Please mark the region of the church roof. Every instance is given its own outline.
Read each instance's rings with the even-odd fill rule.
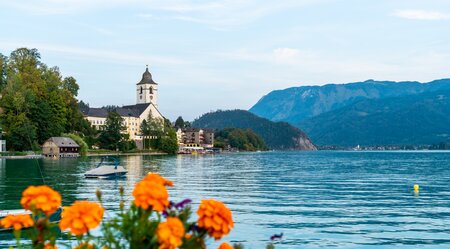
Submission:
[[[80,111],[86,116],[97,117],[104,117],[106,118],[108,114],[108,110],[105,108],[92,108],[88,107],[90,108],[86,108]]]
[[[150,104],[151,103],[143,103],[145,104],[140,104],[124,106],[120,108],[117,108],[116,111],[120,116],[127,116],[140,117],[141,114],[147,109]]]
[[[141,81],[138,83],[137,84],[137,85],[146,84],[153,84],[157,85],[157,83],[153,81],[152,76],[148,69],[148,65],[146,68],[146,71],[143,73]]]
[[[124,106],[113,109],[121,116],[124,117],[126,116],[131,117],[140,117],[141,114],[147,109],[150,104],[151,103],[143,103],[145,104],[140,104]],[[85,116],[96,117],[106,118],[108,115],[108,109],[106,108],[89,108],[89,110],[82,111]]]

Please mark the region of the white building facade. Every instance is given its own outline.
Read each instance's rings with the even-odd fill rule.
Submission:
[[[0,140],[0,152],[5,152],[6,150],[6,140]]]
[[[2,140],[3,132],[0,126],[0,152],[6,152],[6,140]],[[1,94],[0,97],[1,99]]]
[[[124,119],[123,124],[127,127],[126,131],[132,140],[142,140],[142,136],[140,134],[140,128],[142,121],[148,119],[150,114],[153,118],[164,119],[163,115],[160,112],[157,107],[157,100],[158,84],[152,80],[152,76],[147,67],[145,72],[143,73],[141,81],[136,84],[136,104],[119,107],[114,110],[116,112]],[[105,108],[91,108],[82,111],[85,117],[95,129],[100,130],[104,128],[108,114],[108,110]]]

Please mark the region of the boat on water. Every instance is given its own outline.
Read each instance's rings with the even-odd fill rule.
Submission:
[[[8,215],[32,215],[31,211],[30,211],[23,209],[15,209],[13,210],[0,210],[0,220],[7,216]],[[53,223],[58,223],[61,219],[62,206],[59,208],[58,208],[56,212],[50,215],[49,220]],[[13,230],[13,228],[4,228],[0,226],[0,232],[9,232]]]
[[[116,158],[107,156],[102,158],[101,162],[97,165],[97,167],[86,172],[84,175],[87,178],[98,178],[107,179],[125,177],[126,173],[127,175],[127,170],[124,169],[124,167],[119,165],[119,161]]]

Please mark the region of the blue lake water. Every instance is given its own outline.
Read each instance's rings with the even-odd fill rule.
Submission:
[[[66,206],[76,199],[95,200],[95,190],[101,187],[108,214],[118,209],[118,186],[124,185],[130,202],[133,185],[148,172],[156,172],[174,181],[175,186],[169,190],[172,200],[178,201],[188,197],[193,199],[195,211],[201,199],[214,198],[225,202],[233,212],[236,227],[224,240],[234,242],[242,242],[248,248],[264,248],[272,234],[284,233],[282,242],[275,244],[277,248],[450,248],[450,152],[316,152],[279,152],[245,153],[197,156],[182,155],[178,156],[128,156],[120,157],[121,164],[129,171],[128,178],[121,180],[99,180],[85,179],[82,174],[101,160],[97,157],[78,159],[50,160],[0,160],[0,209],[20,208],[19,203],[21,193],[27,185],[43,184],[37,162],[41,166],[46,183],[61,192]],[[12,243],[9,237],[0,237],[0,249]],[[413,184],[420,184],[420,195],[413,193]],[[217,248],[217,243],[210,241],[210,248]]]

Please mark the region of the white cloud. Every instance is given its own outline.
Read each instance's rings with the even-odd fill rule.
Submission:
[[[445,20],[450,18],[450,15],[445,13],[435,11],[419,10],[398,10],[400,11],[396,11],[393,15],[401,18],[419,20]]]
[[[330,0],[288,0],[278,1],[242,0],[217,0],[213,2],[201,2],[194,0],[39,0],[22,0],[7,2],[3,4],[12,8],[21,10],[33,15],[57,15],[62,14],[67,15],[74,15],[85,12],[108,9],[119,8],[140,9],[136,15],[144,19],[148,19],[154,17],[154,11],[165,11],[165,18],[198,23],[210,26],[217,29],[229,29],[253,22],[261,18],[284,10],[296,8],[311,4],[321,3]]]
[[[165,56],[146,55],[141,53],[133,53],[119,52],[94,48],[77,47],[55,44],[48,44],[32,42],[25,42],[15,41],[11,42],[5,41],[0,41],[0,48],[7,50],[13,50],[19,47],[37,48],[41,53],[46,52],[52,52],[60,55],[69,57],[103,61],[120,64],[134,64],[141,65],[149,63],[151,64],[182,65],[189,64],[192,62],[173,57]]]
[[[275,59],[276,62],[282,64],[296,64],[299,56],[300,52],[298,49],[288,48],[278,48],[273,51],[273,52]]]

